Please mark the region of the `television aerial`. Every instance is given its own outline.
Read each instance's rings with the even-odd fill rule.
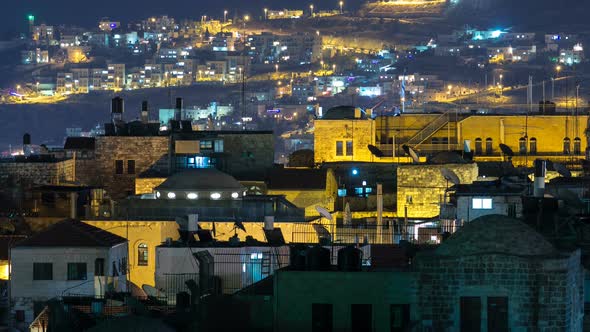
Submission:
[[[381,158],[385,156],[385,154],[377,147],[373,145],[369,145],[367,146],[370,152],[376,157]]]
[[[402,147],[405,153],[412,158],[414,163],[418,163],[420,162],[419,157],[415,150],[409,146],[407,145],[403,145]]]

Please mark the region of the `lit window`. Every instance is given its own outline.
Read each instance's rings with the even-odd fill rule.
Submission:
[[[258,259],[262,259],[263,258],[263,254],[261,253],[251,253],[250,258],[252,260]]]
[[[199,196],[195,193],[188,193],[187,196],[188,199],[197,199],[198,197]]]
[[[235,192],[231,194],[231,197],[235,199],[237,199],[239,196],[240,195],[236,192]]]
[[[170,199],[174,199],[176,196],[174,192],[169,192],[167,195],[168,198]]]
[[[490,198],[473,198],[472,201],[472,208],[475,209],[492,209],[492,199]]]
[[[156,197],[159,198],[160,198],[161,195],[159,191],[156,192]]]
[[[143,243],[142,243],[138,245],[138,265],[141,266],[147,266],[148,264],[148,248],[147,244]]]
[[[216,200],[221,198],[221,194],[219,193],[213,193],[210,195],[211,199],[212,199]]]

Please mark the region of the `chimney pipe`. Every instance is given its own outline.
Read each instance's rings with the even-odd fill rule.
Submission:
[[[31,152],[31,146],[30,148],[31,142],[31,136],[29,133],[25,133],[23,136],[23,152],[26,157],[30,156]]]
[[[181,114],[183,107],[183,99],[179,97],[177,98],[176,99],[176,104],[174,116],[174,120],[179,121],[181,121]]]
[[[142,105],[140,117],[141,122],[144,123],[144,124],[149,122],[149,117],[148,102],[143,100]]]
[[[540,198],[544,197],[545,184],[546,168],[546,161],[538,159],[534,161],[534,189],[533,193],[534,197]]]

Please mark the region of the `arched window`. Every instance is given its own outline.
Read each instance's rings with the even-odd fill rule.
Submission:
[[[581,139],[578,137],[577,136],[574,140],[574,154],[577,155],[581,155]]]
[[[537,141],[535,137],[531,138],[529,143],[530,147],[530,154],[533,155],[537,154]]]
[[[486,154],[488,155],[492,155],[493,153],[493,142],[492,138],[488,138],[490,137],[486,138]]]
[[[148,264],[148,245],[145,243],[140,243],[138,246],[138,266],[147,266]]]
[[[482,153],[482,139],[480,138],[476,138],[475,141],[475,155],[481,155]]]
[[[567,136],[563,141],[563,154],[568,155],[571,153],[571,142],[569,138]]]
[[[526,154],[527,152],[527,141],[525,137],[521,137],[519,140],[519,153],[522,154]]]

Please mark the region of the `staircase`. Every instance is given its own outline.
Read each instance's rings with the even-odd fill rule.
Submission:
[[[414,148],[418,146],[424,142],[434,134],[445,126],[449,123],[449,114],[450,110],[445,112],[431,122],[405,143],[407,145]]]

